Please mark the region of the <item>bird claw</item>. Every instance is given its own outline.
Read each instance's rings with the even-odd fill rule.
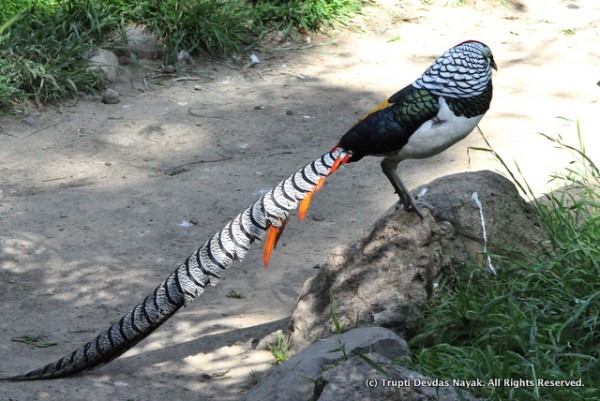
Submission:
[[[424,220],[424,216],[420,209],[424,207],[432,211],[434,210],[434,207],[430,204],[424,201],[416,200],[411,197],[407,198],[404,196],[400,196],[400,199],[396,207],[396,211],[402,208],[408,212],[413,212],[417,214],[421,220]]]

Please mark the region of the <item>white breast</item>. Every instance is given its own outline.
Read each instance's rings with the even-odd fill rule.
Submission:
[[[476,126],[484,115],[468,118],[462,116],[458,117],[450,110],[444,98],[440,97],[439,104],[439,112],[435,118],[424,123],[413,133],[408,142],[403,148],[388,157],[401,160],[405,159],[424,158],[430,157],[443,151],[452,145],[466,137]]]

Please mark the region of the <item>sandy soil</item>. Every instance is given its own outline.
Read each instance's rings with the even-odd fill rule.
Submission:
[[[358,117],[418,76],[445,49],[466,39],[480,39],[493,49],[499,69],[494,78],[495,92],[491,110],[479,126],[507,161],[517,160],[536,191],[543,192],[550,174],[570,159],[537,133],[561,134],[571,143],[576,143],[575,128],[556,116],[580,119],[589,153],[599,155],[600,46],[600,7],[595,0],[562,1],[534,0],[495,6],[482,2],[458,8],[452,0],[425,6],[418,2],[381,2],[353,20],[354,31],[341,31],[328,38],[317,38],[308,49],[257,53],[263,62],[247,71],[199,60],[199,72],[210,78],[151,85],[149,91],[141,92],[143,74],[124,74],[116,88],[123,96],[121,104],[105,105],[94,98],[32,112],[24,118],[3,118],[0,127],[0,377],[24,372],[50,362],[82,344],[136,304],[180,262],[261,193],[331,147]],[[95,371],[68,379],[23,383],[0,383],[0,400],[233,400],[274,362],[269,352],[252,349],[253,340],[285,327],[300,288],[331,249],[355,239],[397,199],[373,158],[340,169],[316,197],[305,223],[291,222],[268,268],[262,268],[260,246],[226,273],[226,278],[123,357]],[[474,134],[445,153],[429,160],[405,162],[398,171],[410,188],[451,172],[500,168],[486,153],[467,151],[468,146],[485,146],[479,134]],[[36,348],[10,339],[40,333],[59,344],[48,348]],[[226,297],[230,289],[244,295],[244,299]],[[185,171],[169,174],[183,165]]]

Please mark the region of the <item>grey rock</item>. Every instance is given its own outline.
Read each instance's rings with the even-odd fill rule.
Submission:
[[[279,336],[283,335],[284,334],[282,330],[278,330],[276,331],[271,333],[267,335],[256,341],[256,346],[254,347],[255,349],[264,350],[268,350],[271,345],[277,344]]]
[[[407,345],[405,341],[389,330],[378,327],[363,327],[316,342],[309,347],[299,352],[293,357],[282,364],[271,369],[260,383],[245,394],[240,401],[307,401],[314,392],[314,383],[325,369],[336,364],[344,359],[344,354],[351,355],[356,352],[366,354],[370,352],[375,352],[389,359],[397,359],[408,355]]]
[[[125,33],[125,37],[128,49],[136,55],[137,57],[145,59],[155,59],[160,57],[161,50],[157,38],[142,25],[133,25],[126,28]]]
[[[425,218],[422,222],[415,214],[393,208],[374,224],[370,233],[350,246],[333,250],[315,277],[305,282],[288,328],[290,353],[297,352],[317,339],[330,336],[334,331],[331,315],[331,295],[335,301],[333,307],[342,330],[364,325],[377,325],[392,328],[403,336],[413,336],[421,307],[431,294],[433,281],[444,269],[460,269],[465,263],[480,260],[486,265],[484,251],[516,257],[524,248],[533,253],[543,252],[541,245],[544,235],[532,209],[519,195],[514,185],[501,175],[488,171],[448,175],[427,184],[428,191],[422,199],[433,206],[433,217],[429,209],[422,209]],[[484,242],[482,215],[483,213],[487,237]],[[474,192],[482,206],[481,212],[473,197]]]
[[[391,360],[376,353],[366,353],[363,357],[355,356],[340,363],[322,374],[315,383],[314,401],[377,401],[392,400],[415,401],[477,401],[475,397],[463,389],[459,389],[452,386],[452,381],[431,379],[397,364]],[[378,369],[366,362],[364,358],[377,365]]]
[[[116,90],[109,88],[103,91],[102,94],[102,103],[111,104],[116,104],[120,102],[121,100],[121,95]]]
[[[524,249],[534,253],[543,251],[544,235],[532,209],[519,195],[514,185],[501,175],[487,171],[446,176],[426,185],[428,190],[421,198],[434,209],[423,209],[424,221],[415,214],[393,208],[374,224],[369,234],[350,245],[332,251],[316,276],[305,282],[289,325],[289,353],[298,352],[293,358],[269,372],[266,379],[245,396],[244,400],[288,401],[312,399],[316,401],[353,400],[476,400],[466,391],[453,388],[454,382],[427,378],[393,362],[408,353],[404,341],[391,332],[382,328],[366,327],[351,330],[344,334],[330,337],[337,329],[336,324],[343,330],[364,326],[380,325],[393,328],[402,335],[414,335],[421,307],[431,294],[434,280],[447,269],[458,269],[484,255],[484,251],[514,256]],[[365,356],[389,373],[385,375],[364,360]],[[373,333],[387,333],[388,339],[376,339]],[[374,344],[366,347],[368,340],[374,340]],[[363,357],[352,353],[357,350]]]
[[[416,194],[424,187],[429,189],[422,199],[434,207],[433,214],[436,221],[449,221],[457,233],[456,252],[455,258],[465,260],[468,256],[481,255],[485,245],[487,245],[487,252],[508,256],[521,256],[523,250],[535,253],[545,252],[540,245],[545,238],[543,231],[533,208],[519,194],[518,190],[512,182],[500,174],[488,170],[475,172],[454,174],[439,178],[414,191]],[[479,209],[472,197],[476,192],[482,206],[488,243],[484,244],[482,222]]]
[[[420,306],[429,296],[434,278],[445,268],[450,266],[451,258],[444,250],[452,247],[454,232],[449,223],[436,223],[430,213],[424,208],[425,218],[422,222],[416,214],[408,213],[401,209],[377,221],[368,235],[348,247],[335,249],[321,267],[317,276],[305,282],[289,325],[289,348],[292,353],[305,347],[317,339],[327,337],[336,332],[332,319],[330,299],[333,295],[335,313],[342,330],[364,325],[381,325],[395,328],[401,333],[411,334],[416,326],[416,318],[419,314]]]
[[[119,67],[119,62],[117,56],[112,52],[107,50],[101,49],[96,49],[94,56],[90,60],[90,69],[100,69],[105,73],[106,77],[109,82],[116,82],[118,77]]]
[[[41,125],[40,122],[39,118],[32,116],[26,116],[21,119],[22,122],[31,127],[37,127]]]
[[[120,96],[119,94],[116,90],[109,88],[102,93],[102,102],[106,104],[116,104],[120,102]]]

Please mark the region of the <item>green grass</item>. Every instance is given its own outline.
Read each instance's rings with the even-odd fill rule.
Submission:
[[[254,5],[248,0],[167,0],[158,2],[149,0],[3,0],[0,4],[0,112],[11,111],[15,105],[27,100],[40,104],[61,100],[81,92],[90,92],[105,86],[105,78],[100,71],[88,69],[89,59],[97,47],[114,47],[128,24],[141,23],[158,37],[164,48],[164,64],[174,64],[179,51],[184,50],[193,55],[204,52],[215,58],[248,52],[257,45],[267,31],[283,30],[287,33],[293,30],[324,31],[338,24],[343,24],[351,13],[360,11],[360,0],[260,0]]]
[[[236,290],[232,289],[230,289],[227,294],[226,296],[229,298],[238,299],[244,299],[245,297],[246,296],[241,293],[238,293]]]
[[[311,32],[315,32],[324,31],[338,24],[344,25],[348,22],[348,18],[351,14],[360,12],[361,3],[360,0],[297,0],[273,1],[259,0],[255,8],[258,16],[258,21],[266,26],[268,30],[281,30],[287,33],[291,30],[296,29],[301,29]]]
[[[453,273],[448,285],[432,299],[422,322],[423,331],[409,342],[414,353],[412,363],[426,374],[441,379],[481,380],[485,383],[492,379],[509,380],[508,385],[478,387],[471,390],[475,395],[488,400],[600,400],[600,174],[597,167],[587,154],[582,143],[577,147],[566,144],[561,137],[554,138],[546,137],[560,147],[572,153],[573,161],[563,172],[552,176],[552,180],[566,187],[536,200],[525,180],[518,184],[531,198],[549,239],[547,255],[527,255],[528,262],[495,257],[498,275],[494,278],[481,266],[466,266],[463,271]],[[538,386],[537,380],[581,380],[583,387],[557,386]]]
[[[276,337],[276,342],[267,346],[275,359],[275,364],[278,365],[288,360],[289,359],[288,350],[288,343],[283,332],[279,331]]]
[[[47,336],[42,334],[43,335],[31,335],[27,334],[22,336],[12,338],[11,340],[16,342],[20,342],[40,348],[45,348],[53,346],[58,345],[58,343],[53,341],[49,341]]]
[[[213,56],[224,54],[241,52],[257,43],[251,21],[254,17],[252,8],[248,7],[244,1],[208,0],[171,0],[162,2],[145,2],[132,16],[135,21],[147,21],[146,26],[161,38],[165,47],[165,63],[170,64],[175,62],[177,53],[181,50],[185,50],[189,53],[193,54],[204,51]]]
[[[576,33],[575,29],[569,28],[568,29],[564,29],[560,30],[560,33],[564,34],[566,36],[571,36],[575,34]]]
[[[30,99],[39,104],[56,101],[81,91],[90,91],[101,86],[104,78],[99,72],[88,69],[88,61],[94,50],[94,45],[106,34],[117,27],[117,19],[111,16],[112,9],[99,4],[95,5],[89,1],[68,1],[61,7],[56,7],[53,2],[45,1],[20,3],[16,1],[7,1],[0,6],[0,23],[12,22],[1,34],[0,41],[0,109],[8,110],[17,99]],[[16,4],[22,4],[19,9]]]

